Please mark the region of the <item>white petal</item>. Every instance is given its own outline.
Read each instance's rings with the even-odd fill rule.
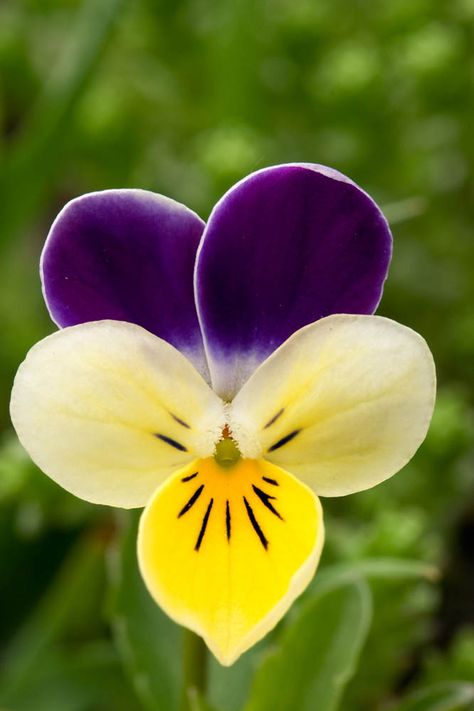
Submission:
[[[22,444],[40,468],[63,487],[80,497],[93,502],[126,507],[143,506],[165,477],[197,456],[211,456],[224,424],[224,406],[186,358],[172,346],[138,326],[118,321],[98,321],[71,327],[55,333],[34,346],[17,373],[11,398],[11,418]]]
[[[325,318],[298,331],[261,365],[235,398],[230,411],[230,426],[244,456],[253,457],[262,456],[298,476],[322,496],[338,496],[369,488],[393,475],[409,461],[425,437],[432,414],[435,397],[435,371],[432,356],[424,340],[412,330],[386,318],[371,316],[336,315]]]

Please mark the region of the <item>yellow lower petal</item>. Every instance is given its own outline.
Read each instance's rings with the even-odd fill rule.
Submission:
[[[221,664],[229,665],[273,628],[311,579],[319,561],[324,535],[321,506],[316,496],[290,474],[268,462],[242,459],[230,468],[222,468],[213,457],[195,462],[177,473],[159,489],[143,513],[139,530],[138,550],[141,572],[152,596],[171,618],[202,636]]]

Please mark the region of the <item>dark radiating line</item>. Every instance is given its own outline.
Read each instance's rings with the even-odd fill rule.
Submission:
[[[256,519],[253,511],[245,496],[243,498],[249,519],[260,541],[265,549],[269,548],[268,547],[268,541],[265,536]]]
[[[198,474],[198,472],[196,472],[192,474],[184,477],[180,480],[183,482],[187,482],[195,478]]]
[[[187,451],[186,447],[175,440],[165,435],[159,433],[155,433],[154,436],[173,447],[181,451]]]
[[[231,535],[231,517],[229,501],[227,499],[226,504],[226,529],[227,539],[229,542]]]
[[[201,544],[205,534],[208,522],[213,504],[214,499],[212,497],[203,518],[201,527],[197,541],[195,547],[195,551],[199,551]]]
[[[179,513],[178,518],[184,515],[195,503],[201,494],[204,488],[204,484],[202,484],[193,494],[191,497]]]
[[[283,414],[284,410],[284,408],[283,408],[277,412],[266,424],[263,429],[266,429],[275,423],[279,417]]]
[[[270,500],[277,498],[266,493],[262,490],[257,487],[258,486],[253,485],[252,487],[255,493],[265,506],[267,508],[275,515],[283,521],[282,517],[279,512],[275,509]]]
[[[190,425],[189,425],[184,421],[180,418],[175,415],[176,414],[170,413],[171,417],[178,423],[184,427],[188,429],[191,429]]]
[[[262,479],[266,482],[274,486],[279,486],[279,483],[274,479],[268,477],[262,476]]]
[[[301,430],[297,429],[292,432],[279,440],[270,447],[269,446],[268,452],[271,452],[283,446],[293,439],[299,434]]]

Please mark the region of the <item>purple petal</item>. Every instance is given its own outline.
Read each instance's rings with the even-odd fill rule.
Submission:
[[[84,195],[68,203],[53,224],[43,252],[41,266],[44,296],[52,318],[58,326],[64,327],[95,320],[112,319],[136,323],[169,342],[190,358],[201,372],[206,373],[205,359],[193,292],[193,274],[196,252],[204,226],[203,221],[194,213],[182,205],[162,196],[142,190],[111,190]]]
[[[259,364],[296,330],[332,313],[372,314],[379,303],[391,256],[391,234],[385,218],[373,200],[353,182],[335,170],[312,164],[289,164],[265,169],[251,175],[232,188],[215,207],[204,232],[196,265],[195,282],[196,297],[213,386],[224,397],[230,399]]]

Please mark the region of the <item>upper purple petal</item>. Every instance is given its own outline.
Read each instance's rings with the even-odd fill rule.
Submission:
[[[223,397],[230,399],[259,364],[295,331],[307,324],[334,313],[372,314],[379,303],[391,256],[391,234],[384,216],[373,200],[351,180],[334,170],[314,164],[289,164],[265,169],[250,175],[227,192],[214,209],[206,226],[198,255],[195,276],[196,299],[213,386]]]
[[[111,190],[87,194],[68,203],[55,220],[43,250],[41,269],[44,295],[51,316],[57,325],[64,327],[95,320],[112,319],[135,323],[169,342],[190,358],[202,373],[206,373],[205,358],[193,293],[193,275],[196,253],[204,226],[203,221],[193,212],[177,202],[150,192],[139,190]]]

